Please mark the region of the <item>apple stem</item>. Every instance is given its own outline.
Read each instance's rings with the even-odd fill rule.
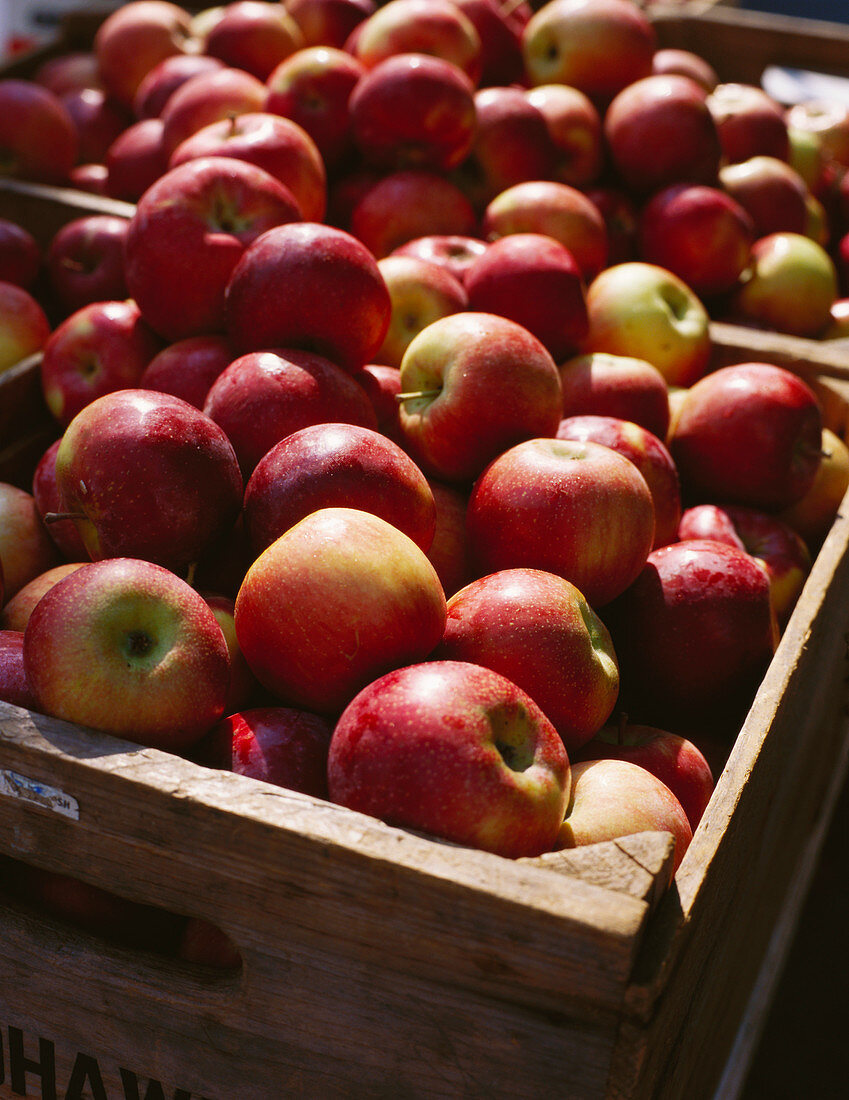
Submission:
[[[68,519],[72,520],[79,519],[86,519],[85,514],[80,512],[46,512],[42,518],[45,524],[50,524]]]
[[[227,115],[230,124],[227,136],[232,138],[237,132],[237,122],[238,114],[235,112],[231,112]]]
[[[401,402],[418,399],[427,398],[434,398],[439,396],[442,391],[439,389],[431,389],[429,390],[409,391],[396,394],[396,401]]]

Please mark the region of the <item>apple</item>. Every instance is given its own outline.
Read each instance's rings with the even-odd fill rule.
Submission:
[[[106,164],[78,164],[71,169],[68,179],[69,186],[77,190],[106,197],[108,193],[108,169]]]
[[[736,734],[778,643],[778,629],[771,602],[769,576],[759,563],[742,549],[712,540],[686,540],[653,550],[638,577],[605,612],[603,618],[611,632],[620,667],[621,703],[633,720],[682,733],[704,729]]]
[[[349,107],[350,94],[367,69],[348,53],[339,48],[318,44],[297,51],[278,65],[265,81],[268,89],[264,111],[292,119],[310,135],[321,155],[328,171],[334,170],[352,151],[353,139]]]
[[[302,428],[324,422],[342,422],[377,429],[376,414],[365,392],[348,373],[331,361],[312,352],[295,349],[271,349],[267,351],[248,353],[233,360],[210,386],[203,408],[204,413],[218,425],[232,444],[244,478],[248,479],[261,459],[281,440]]]
[[[85,163],[102,163],[112,142],[135,120],[131,111],[115,102],[104,90],[96,88],[86,88],[64,93],[60,98],[78,133],[78,160]]]
[[[51,288],[63,310],[68,314],[98,301],[117,301],[128,296],[124,270],[124,247],[129,223],[128,219],[105,213],[101,214],[92,213],[73,218],[53,234],[45,255],[45,268]]]
[[[720,188],[695,184],[675,184],[654,194],[644,206],[639,216],[638,247],[641,260],[672,271],[703,299],[715,297],[734,288],[748,264],[755,233],[753,219],[743,207]]]
[[[609,718],[618,697],[619,678],[618,665],[609,632],[577,587],[561,577],[538,569],[518,568],[497,571],[474,581],[448,598],[446,632],[433,658],[470,662],[500,673],[523,689],[539,706],[557,730],[571,758],[573,752],[594,735]]]
[[[657,74],[675,73],[689,77],[702,86],[707,92],[711,92],[719,82],[719,78],[714,68],[705,58],[691,50],[675,47],[663,47],[657,49],[652,58],[652,73]]]
[[[0,630],[19,632],[23,634],[33,609],[45,593],[62,579],[75,571],[88,561],[87,557],[82,562],[66,563],[55,565],[36,576],[21,588],[12,598],[7,601],[0,611]]]
[[[488,244],[476,237],[471,237],[460,234],[442,234],[436,233],[414,238],[396,247],[391,254],[414,256],[443,266],[463,284],[469,268],[474,260],[486,251]]]
[[[800,500],[812,484],[821,459],[822,413],[819,401],[807,383],[787,369],[769,363],[749,362],[722,367],[695,383],[683,397],[668,445],[679,471],[685,500],[689,503],[720,501],[776,512]]]
[[[319,798],[327,799],[327,762],[333,726],[326,717],[294,708],[278,706],[262,706],[242,710],[222,719],[208,734],[202,762],[226,770]]]
[[[130,221],[125,248],[125,275],[129,292],[149,325],[166,340],[174,341],[192,336],[221,332],[225,324],[225,293],[232,273],[247,246],[268,229],[300,218],[300,211],[290,190],[258,166],[230,157],[204,157],[173,167],[144,193]]]
[[[64,512],[64,504],[60,497],[55,472],[56,457],[61,441],[61,437],[52,442],[40,458],[33,473],[32,494],[38,515],[43,519],[49,513],[57,514]],[[50,537],[55,544],[62,558],[69,562],[77,562],[89,560],[89,555],[72,519],[67,518],[55,520],[45,525]]]
[[[277,347],[310,349],[352,372],[372,361],[386,334],[391,319],[391,300],[373,254],[356,238],[342,230],[317,223],[289,224],[270,229],[248,246],[233,271],[226,293],[226,331],[240,353]]]
[[[722,82],[712,89],[707,99],[708,106],[716,124],[725,163],[738,163],[759,155],[764,155],[787,161],[789,154],[788,126],[784,110],[775,99],[756,85],[734,82]]]
[[[91,559],[126,556],[147,559],[182,573],[231,528],[241,510],[243,484],[235,454],[223,431],[207,416],[179,398],[142,389],[125,389],[97,398],[79,412],[66,429],[56,457],[56,480],[67,513],[72,513]]]
[[[0,281],[0,373],[33,354],[42,350],[51,332],[51,325],[43,308],[29,291],[11,282]]]
[[[159,117],[140,120],[127,128],[110,146],[105,159],[106,175],[106,191],[109,197],[129,202],[136,202],[148,188],[167,171],[168,159],[163,142],[164,123]]]
[[[806,129],[788,124],[788,138],[789,144],[788,163],[800,175],[809,191],[819,196],[827,194],[831,191],[834,180],[834,165],[829,160],[817,134]]]
[[[667,785],[645,768],[628,760],[604,759],[586,760],[573,764],[571,796],[555,847],[559,849],[573,848],[647,831],[662,831],[671,833],[675,841],[671,874],[676,873],[692,839],[692,829],[683,807]]]
[[[391,669],[425,659],[439,642],[445,626],[445,596],[435,571],[422,550],[409,537],[382,518],[354,508],[332,507],[314,511],[282,534],[250,566],[236,598],[236,629],[240,646],[258,680],[283,703],[328,715],[338,715],[361,688]]]
[[[567,753],[556,731],[534,701],[512,681],[488,669],[462,661],[434,661],[394,670],[367,686],[347,706],[335,727],[329,751],[328,782],[330,800],[393,825],[412,829],[511,858],[539,855],[553,848],[568,800],[570,769]]]
[[[604,154],[600,113],[588,96],[578,89],[564,84],[540,84],[524,92],[527,100],[543,114],[555,151],[554,179],[575,187],[584,187],[596,181],[601,172]]]
[[[636,234],[638,214],[638,203],[622,186],[598,183],[585,187],[585,193],[601,212],[607,232],[608,240],[608,266],[636,259]]]
[[[646,481],[652,497],[655,520],[653,550],[674,541],[679,537],[679,525],[682,513],[680,483],[677,469],[667,448],[660,438],[647,429],[631,421],[610,416],[585,414],[565,417],[558,428],[557,439],[592,441],[611,448],[633,462]]]
[[[0,629],[0,701],[32,710],[37,709],[37,702],[29,686],[24,666],[23,655],[23,633],[16,630]]]
[[[0,217],[0,282],[12,283],[30,292],[42,267],[42,248],[31,232],[11,219]]]
[[[513,233],[538,233],[554,237],[573,255],[585,279],[589,281],[606,265],[608,253],[608,237],[604,219],[597,205],[579,189],[552,180],[525,181],[508,188],[495,197],[486,207],[481,221],[481,234],[488,242]]]
[[[139,388],[155,390],[181,398],[199,409],[203,408],[210,387],[222,372],[235,358],[233,351],[225,337],[213,334],[186,338],[169,344],[155,355],[144,369],[139,380]]]
[[[216,57],[227,65],[248,72],[264,82],[279,63],[304,45],[304,37],[298,24],[283,3],[269,3],[256,0],[229,0],[223,7],[221,14],[204,38],[203,47],[205,54]]]
[[[88,563],[52,587],[33,610],[24,635],[24,667],[41,712],[153,747],[180,753],[196,742],[221,718],[229,677],[229,657],[223,633],[207,603],[188,584],[168,570],[149,561],[120,557]]]
[[[163,146],[168,159],[181,143],[204,127],[216,122],[246,113],[263,112],[267,93],[266,85],[262,80],[240,69],[226,66],[220,69],[197,74],[180,85],[167,100],[160,117],[163,124]]]
[[[48,408],[60,427],[65,428],[79,411],[96,398],[107,393],[136,386],[145,368],[161,348],[161,341],[145,321],[135,301],[126,298],[118,301],[96,301],[75,311],[55,328],[45,343],[40,372],[41,389]]]
[[[394,442],[401,444],[403,438],[400,428],[400,404],[396,397],[401,391],[400,368],[382,364],[367,364],[353,376],[355,380],[364,390],[374,409],[377,419],[378,430]]]
[[[37,83],[41,84],[59,97],[66,92],[87,87],[102,87],[97,59],[92,49],[72,49],[50,57],[38,63],[31,78]]]
[[[827,159],[845,167],[849,165],[849,106],[835,98],[827,99],[814,97],[789,105],[786,111],[786,120],[789,130],[804,131],[816,137],[818,144]]]
[[[849,448],[844,440],[828,428],[824,426],[822,437],[822,456],[812,485],[798,501],[779,513],[779,517],[801,535],[811,547],[816,547],[824,540],[836,517],[849,485]]]
[[[168,100],[175,90],[193,76],[203,73],[217,71],[225,67],[223,61],[207,55],[194,53],[181,53],[166,57],[152,68],[140,82],[133,99],[133,112],[137,120],[160,117]]]
[[[570,758],[575,763],[586,760],[616,759],[630,762],[646,769],[667,786],[677,798],[685,812],[691,828],[695,832],[714,790],[714,779],[709,762],[698,746],[680,735],[656,727],[633,724],[624,720],[615,725],[609,724],[603,727]]]
[[[777,232],[760,237],[752,246],[749,266],[733,298],[732,309],[736,316],[774,330],[792,335],[813,338],[825,331],[831,320],[831,308],[839,294],[838,277],[834,261],[824,247],[804,234]]]
[[[715,184],[720,163],[721,149],[717,128],[707,103],[707,94],[701,86],[688,77],[675,74],[647,76],[630,84],[617,94],[604,115],[603,130],[612,163],[622,183],[635,192],[648,194],[676,182]]]
[[[382,344],[375,355],[377,362],[398,367],[408,346],[416,335],[437,319],[466,310],[469,304],[467,292],[462,284],[443,267],[412,256],[391,255],[378,260],[378,267],[389,292],[392,308],[389,328]]]
[[[79,135],[73,119],[59,96],[33,81],[8,77],[0,79],[0,150],[4,165],[3,174],[41,183],[64,184],[79,155]]]
[[[368,248],[376,258],[382,259],[410,241],[425,236],[467,237],[477,231],[477,219],[471,203],[460,187],[452,180],[435,172],[418,169],[407,169],[388,173],[376,180],[367,182],[353,203],[348,220],[350,232]]]
[[[803,233],[807,223],[806,197],[809,191],[802,177],[786,162],[774,157],[759,155],[737,163],[724,165],[719,172],[720,186],[753,217],[756,238],[775,232],[788,232]]]
[[[537,10],[523,29],[522,46],[526,74],[531,85],[558,83],[577,88],[603,107],[626,86],[650,74],[653,55],[657,47],[656,33],[646,14],[629,0],[553,0]]]
[[[223,715],[229,715],[252,705],[260,695],[260,685],[251,671],[238,643],[235,626],[235,598],[218,592],[201,591],[200,593],[212,611],[223,633],[227,647],[229,662],[229,682],[224,704]]]
[[[454,0],[455,4],[471,22],[478,34],[481,44],[481,72],[479,83],[480,87],[505,86],[522,82],[524,78],[524,61],[521,49],[522,31],[533,13],[529,3],[520,1],[505,5],[496,0]]]
[[[555,573],[575,585],[595,610],[626,589],[642,570],[654,540],[654,509],[648,485],[636,466],[622,455],[599,443],[537,438],[516,445],[494,459],[475,482],[468,505],[467,528],[477,576],[503,569],[527,567]]]
[[[697,294],[670,270],[642,261],[630,261],[607,268],[592,280],[587,290],[589,331],[581,349],[587,353],[603,352],[645,359],[659,370],[669,385],[689,386],[706,372],[711,352],[711,340],[708,314]]]
[[[546,348],[526,329],[510,319],[487,313],[461,312],[435,321],[415,337],[408,347],[401,364],[400,424],[407,449],[426,474],[450,482],[467,482],[473,480],[497,454],[523,439],[554,435],[560,419],[562,396],[557,368]]]
[[[466,515],[469,495],[457,486],[428,479],[436,510],[436,520],[433,538],[427,554],[437,573],[446,596],[450,597],[473,579],[466,527]]]
[[[563,397],[563,416],[593,415],[614,417],[632,421],[647,429],[660,439],[665,441],[669,424],[669,393],[667,384],[661,372],[645,360],[634,357],[597,352],[577,355],[563,362],[559,367]]]
[[[329,422],[308,426],[287,436],[269,450],[257,465],[245,488],[244,515],[255,556],[301,519],[322,507],[353,507],[379,516],[409,536],[425,552],[429,551],[435,531],[436,509],[431,488],[421,471],[395,443],[374,430],[354,425]]]
[[[356,27],[377,9],[376,0],[286,0],[287,11],[300,28],[306,47],[329,47],[341,50]]]
[[[443,172],[458,166],[472,149],[476,125],[474,85],[462,69],[446,60],[425,54],[405,53],[390,56],[368,69],[350,94],[349,107],[354,144],[362,158],[380,171],[414,168]],[[394,4],[407,0],[390,0]]]
[[[3,578],[4,599],[8,602],[25,585],[42,573],[58,563],[58,552],[43,523],[32,494],[16,485],[0,481],[0,566]]]
[[[537,233],[514,233],[493,241],[482,255],[470,264],[465,277],[469,309],[503,316],[523,326],[541,341],[557,363],[577,351],[588,330],[585,283],[580,268],[569,250],[552,237]]]

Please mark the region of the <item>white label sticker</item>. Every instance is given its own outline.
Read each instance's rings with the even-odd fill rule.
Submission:
[[[0,769],[0,794],[25,800],[75,820],[79,820],[79,807],[76,800],[62,791],[9,770]]]

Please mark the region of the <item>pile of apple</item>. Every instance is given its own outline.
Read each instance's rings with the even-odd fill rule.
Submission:
[[[336,802],[394,824],[516,859],[651,828],[673,833],[677,867],[710,796],[715,772],[754,695],[849,482],[849,449],[825,426],[816,393],[796,375],[768,363],[741,363],[710,372],[710,317],[717,309],[795,330],[825,331],[838,290],[837,267],[809,220],[820,195],[789,162],[826,144],[752,89],[719,85],[699,57],[657,50],[651,23],[631,0],[553,0],[538,11],[477,0],[289,0],[285,5],[238,0],[194,17],[163,0],[136,0],[104,20],[92,54],[55,60],[36,82],[0,81],[2,139],[31,179],[68,180],[137,202],[132,218],[84,217],[64,227],[41,258],[21,227],[0,226],[0,313],[8,294],[17,327],[2,321],[8,363],[41,348],[41,384],[59,436],[40,460],[31,490],[0,484],[0,699]],[[62,319],[52,324],[30,290],[45,270]]]

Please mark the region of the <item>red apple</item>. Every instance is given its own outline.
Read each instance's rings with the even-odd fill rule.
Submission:
[[[555,149],[555,163],[554,176],[558,181],[576,187],[584,187],[594,182],[600,174],[604,155],[600,114],[593,102],[579,89],[563,84],[540,84],[525,93],[527,100],[542,113]]]
[[[421,549],[408,536],[380,517],[356,509],[335,507],[316,510],[285,532],[251,564],[236,599],[236,629],[242,650],[259,681],[283,702],[327,715],[338,715],[359,690],[386,671],[426,658],[440,640],[445,624],[445,597],[434,569]]]
[[[75,571],[88,561],[87,557],[81,561],[55,565],[36,576],[21,588],[0,610],[0,630],[16,631],[23,634],[33,610],[42,597],[58,582]]]
[[[7,602],[31,580],[58,563],[57,551],[43,523],[32,494],[21,488],[6,482],[0,482],[0,571],[2,569],[4,598]]]
[[[496,0],[454,0],[456,5],[470,21],[477,32],[481,42],[481,73],[479,81],[480,86],[507,86],[514,83],[521,83],[524,77],[524,62],[521,50],[521,40],[522,32],[532,13],[530,5],[522,0],[505,5]]]
[[[201,594],[213,613],[222,631],[227,646],[229,662],[229,675],[228,688],[224,704],[223,715],[230,715],[251,705],[259,696],[261,689],[242,652],[238,642],[235,626],[235,597],[202,590]]]
[[[67,314],[96,302],[115,301],[128,297],[124,268],[124,247],[129,224],[128,219],[108,214],[91,214],[71,219],[53,235],[45,256],[45,266],[51,288]]]
[[[575,356],[559,366],[563,396],[563,416],[593,415],[615,417],[640,424],[662,440],[666,439],[669,422],[669,400],[667,383],[658,369],[643,359],[599,352]]]
[[[805,539],[809,546],[816,548],[825,538],[839,512],[844,497],[849,487],[849,448],[844,440],[828,428],[823,428],[822,447],[822,456],[813,484],[799,501],[780,512],[779,516]]]
[[[218,335],[206,335],[186,338],[170,344],[156,354],[144,370],[139,381],[139,388],[155,390],[181,398],[202,410],[211,385],[236,356],[225,337]]]
[[[31,78],[58,96],[73,90],[89,87],[102,87],[102,82],[99,75],[97,58],[92,50],[75,49],[47,58],[38,64]]]
[[[109,173],[106,164],[78,164],[71,169],[68,179],[69,186],[83,192],[104,196],[108,196],[108,177]]]
[[[765,155],[786,161],[789,156],[788,128],[783,107],[761,88],[755,85],[736,82],[718,83],[708,95],[707,103],[716,124],[725,163],[737,163],[759,155]]]
[[[478,238],[465,236],[461,234],[429,234],[414,238],[395,248],[391,254],[414,256],[443,266],[463,284],[469,268],[476,258],[486,251],[488,244]]]
[[[329,47],[341,50],[356,27],[377,9],[376,0],[287,0],[286,8],[299,27],[307,47]]]
[[[160,116],[163,124],[163,146],[168,159],[181,143],[207,125],[245,113],[263,112],[267,93],[265,82],[242,70],[225,66],[221,69],[197,74],[186,81],[175,90],[167,101]]]
[[[44,309],[29,291],[13,283],[0,281],[0,373],[31,355],[42,350],[50,335],[51,327]]]
[[[399,367],[405,351],[415,336],[435,320],[468,309],[468,297],[463,285],[443,267],[411,256],[390,255],[378,261],[378,267],[389,292],[392,305],[390,325],[383,343],[375,356],[377,362]]]
[[[218,59],[207,55],[194,53],[181,53],[166,57],[152,68],[139,84],[133,100],[133,112],[138,120],[160,117],[172,93],[190,78],[201,73],[217,71],[224,67],[224,63]]]
[[[363,388],[373,407],[377,418],[378,431],[400,445],[402,440],[400,428],[400,404],[396,396],[401,392],[400,373],[399,368],[381,364],[367,364],[353,376],[359,385]]]
[[[334,730],[328,761],[329,795],[333,801],[403,828],[411,828],[510,858],[539,855],[553,847],[568,799],[570,768],[567,754],[554,728],[533,700],[510,680],[488,669],[461,661],[436,661],[398,669],[369,684],[346,708]]]
[[[94,47],[99,74],[105,87],[120,102],[130,107],[139,84],[151,69],[166,57],[189,51],[191,43],[191,22],[189,14],[181,7],[166,0],[132,0],[106,16],[96,32]]]
[[[719,82],[719,78],[714,68],[705,58],[691,50],[674,47],[664,47],[656,50],[652,58],[652,72],[656,74],[675,73],[689,77],[702,86],[707,92],[711,92]]]
[[[60,184],[67,182],[69,171],[77,161],[79,153],[79,135],[73,119],[59,97],[41,85],[32,81],[8,77],[0,80],[0,153],[3,163],[3,174],[41,183]]]
[[[33,475],[32,494],[38,514],[42,519],[49,513],[58,514],[64,512],[64,504],[60,497],[58,486],[56,480],[56,457],[61,441],[61,436],[47,448],[37,464]],[[52,540],[65,560],[71,562],[87,561],[89,557],[88,553],[72,518],[54,520],[45,526]]]
[[[18,706],[33,710],[37,709],[37,702],[27,681],[23,658],[23,633],[15,630],[0,629],[0,700]]]
[[[576,586],[595,609],[610,601],[631,584],[643,568],[654,539],[654,509],[648,485],[636,466],[622,455],[598,443],[538,438],[519,444],[496,457],[475,483],[469,503],[467,525],[477,575],[518,567],[537,568],[560,575]]]
[[[0,282],[12,283],[30,292],[42,266],[42,250],[37,240],[29,230],[7,218],[0,218]]]
[[[719,172],[720,186],[752,217],[756,238],[780,231],[803,233],[807,223],[806,197],[809,191],[801,176],[787,163],[774,157],[759,155],[737,163],[724,165]]]
[[[168,159],[163,142],[164,123],[159,117],[140,120],[127,128],[111,145],[106,156],[106,192],[110,197],[129,202],[136,202],[148,188],[164,174],[168,166]]]
[[[450,597],[473,579],[466,527],[466,515],[469,495],[458,487],[429,479],[428,483],[431,489],[436,509],[436,521],[433,539],[427,554],[437,573],[446,595]]]
[[[597,184],[585,187],[585,193],[601,212],[607,232],[608,240],[608,266],[636,259],[636,232],[638,215],[637,201],[619,185]]]
[[[789,129],[806,132],[815,136],[827,159],[837,162],[838,165],[849,166],[849,106],[836,98],[826,99],[813,97],[790,105],[786,112],[786,121]]]
[[[279,63],[305,44],[301,29],[283,3],[269,3],[256,0],[230,0],[223,5],[220,15],[205,37],[203,47],[206,54],[217,58],[227,65],[247,72],[264,81]]]
[[[95,88],[85,88],[64,93],[60,98],[73,122],[78,134],[78,160],[84,163],[103,163],[111,143],[135,120],[130,110],[112,100],[104,90]]]

